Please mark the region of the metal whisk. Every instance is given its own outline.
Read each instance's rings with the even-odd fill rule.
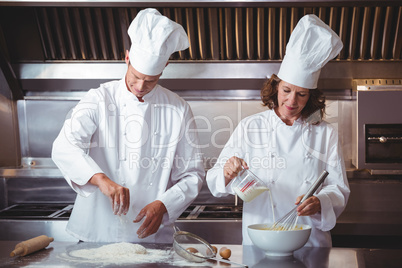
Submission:
[[[270,229],[283,231],[287,231],[292,230],[296,228],[297,221],[299,216],[297,214],[297,207],[304,202],[307,198],[311,197],[329,174],[326,170],[324,170],[317,180],[313,183],[298,205],[287,213],[287,214],[275,222],[270,228]]]

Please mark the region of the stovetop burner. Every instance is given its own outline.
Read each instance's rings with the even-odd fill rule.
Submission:
[[[50,203],[37,203],[33,204],[29,203],[20,203],[8,207],[0,211],[0,219],[23,219],[36,220],[34,219],[68,220],[71,214],[73,208],[73,204],[63,203],[56,203],[58,204]]]
[[[242,206],[228,205],[227,204],[223,205],[219,204],[220,205],[212,205],[190,205],[182,214],[179,218],[180,219],[192,220],[197,219],[207,220],[210,219],[242,219]]]
[[[0,211],[0,220],[10,219],[17,220],[68,220],[71,214],[73,208],[73,204],[67,203],[20,203],[8,207]],[[215,204],[209,204],[207,205],[190,205],[182,214],[179,218],[179,220],[193,220],[197,219],[204,220],[215,219],[213,220],[226,219],[242,219],[242,206]]]

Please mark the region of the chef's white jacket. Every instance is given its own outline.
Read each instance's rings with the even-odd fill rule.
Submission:
[[[205,173],[201,155],[198,147],[198,138],[192,112],[188,104],[176,94],[158,85],[149,93],[143,97],[144,102],[139,102],[135,95],[128,91],[124,79],[103,84],[99,88],[90,90],[73,110],[71,116],[66,120],[62,129],[53,145],[52,158],[71,187],[78,193],[66,231],[79,240],[95,242],[118,242],[122,241],[172,243],[173,223],[196,197],[200,191]],[[98,188],[87,181],[96,173],[104,173],[112,180],[130,190],[130,207],[127,215],[117,216],[113,214],[111,202]],[[167,209],[158,233],[140,240],[136,232],[142,223],[132,223],[140,210],[155,200],[161,200]]]
[[[337,218],[345,208],[350,192],[337,132],[334,127],[325,122],[315,125],[308,124],[301,119],[296,120],[292,126],[286,125],[276,114],[272,109],[250,116],[242,120],[237,127],[222,151],[214,167],[207,172],[207,185],[214,196],[219,197],[234,194],[230,183],[225,187],[223,168],[227,160],[232,156],[236,156],[245,160],[248,164],[250,170],[266,183],[272,195],[272,203],[269,197],[269,192],[265,192],[250,202],[243,204],[242,231],[244,245],[252,244],[247,232],[247,226],[260,223],[270,223],[279,219],[293,208],[297,197],[306,193],[313,182],[317,179],[324,169],[328,171],[329,175],[315,194],[321,202],[321,213],[311,216],[299,217],[298,223],[312,225],[312,232],[306,246],[315,247],[331,247],[332,243],[329,231],[335,226]]]

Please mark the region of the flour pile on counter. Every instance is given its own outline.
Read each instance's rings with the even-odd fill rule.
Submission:
[[[111,244],[99,247],[99,248],[77,250],[70,252],[70,256],[87,259],[92,260],[116,259],[137,257],[139,258],[144,257],[138,254],[147,254],[146,248],[140,245],[123,242],[121,243]]]
[[[163,263],[180,266],[191,266],[194,264],[184,260],[180,257],[172,252],[172,250],[151,249],[147,249],[141,245],[124,242],[101,246],[96,248],[89,248],[73,250],[67,253],[64,253],[58,256],[64,260],[89,264],[96,264],[96,267],[99,267],[113,265],[132,264],[139,263]],[[198,266],[202,266],[198,262]]]

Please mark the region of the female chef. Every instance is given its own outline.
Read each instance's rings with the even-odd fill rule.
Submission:
[[[82,241],[97,242],[128,242],[171,243],[173,239],[173,224],[183,211],[197,196],[202,185],[204,174],[204,168],[197,146],[198,138],[195,132],[186,130],[196,128],[191,110],[188,104],[174,93],[157,84],[171,54],[176,51],[188,48],[188,38],[182,26],[161,15],[156,9],[146,9],[139,12],[127,30],[132,42],[130,51],[126,51],[127,72],[121,80],[108,82],[88,92],[73,110],[71,117],[66,120],[60,133],[53,145],[52,158],[59,168],[70,186],[78,193],[72,213],[66,229],[69,234]]]
[[[337,218],[345,208],[350,193],[336,128],[321,120],[325,106],[325,100],[321,91],[316,88],[321,68],[338,54],[342,48],[342,43],[337,35],[315,15],[306,15],[300,20],[292,33],[286,48],[286,53],[277,76],[273,74],[261,90],[263,105],[267,106],[269,110],[245,118],[239,124],[222,151],[216,164],[207,174],[207,183],[213,195],[219,197],[234,193],[230,186],[231,182],[243,168],[249,168],[266,183],[272,194],[272,204],[268,192],[264,192],[251,202],[243,204],[243,223],[242,232],[244,245],[252,244],[247,232],[247,225],[271,222],[282,217],[300,201],[303,195],[325,169],[330,174],[315,194],[298,207],[299,222],[312,226],[312,232],[306,246],[319,247],[331,247],[332,243],[329,231],[335,226]]]

